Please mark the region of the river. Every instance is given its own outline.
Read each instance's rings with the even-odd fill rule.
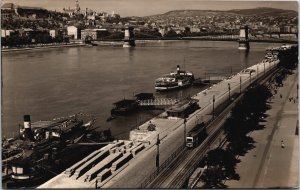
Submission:
[[[238,44],[234,42],[200,41],[159,41],[139,44],[134,48],[128,48],[108,46],[78,47],[34,50],[30,51],[8,52],[2,53],[2,79],[3,83],[2,94],[2,136],[8,137],[18,134],[18,123],[22,124],[24,114],[31,114],[31,121],[45,120],[81,112],[92,114],[97,118],[96,126],[100,129],[110,129],[115,137],[124,139],[128,138],[129,130],[157,115],[160,111],[142,111],[126,117],[119,117],[114,120],[107,122],[113,103],[124,98],[131,98],[134,94],[142,92],[151,92],[155,93],[154,86],[155,79],[166,73],[176,70],[176,66],[180,64],[183,69],[194,72],[195,77],[203,77],[209,73],[220,73],[221,75],[238,72],[243,69],[257,63],[263,59],[267,47],[277,45],[265,43],[251,43],[249,54],[237,49]],[[201,90],[198,86],[167,93],[156,93],[155,96],[173,98],[184,98]]]

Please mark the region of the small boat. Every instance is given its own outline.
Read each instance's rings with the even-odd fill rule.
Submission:
[[[186,71],[180,70],[180,66],[178,64],[177,69],[177,71],[176,72],[172,72],[157,79],[156,78],[155,85],[155,89],[158,91],[163,91],[180,88],[190,85],[194,81],[194,77],[193,73]]]
[[[114,107],[115,106],[111,111],[111,115],[113,116],[118,115],[125,115],[132,112],[137,110],[138,106],[138,104],[136,100],[125,99],[114,103]]]
[[[106,122],[109,122],[116,118],[116,117],[112,115],[106,119]]]

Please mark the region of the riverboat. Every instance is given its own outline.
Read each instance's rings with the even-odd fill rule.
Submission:
[[[19,185],[23,187],[30,187],[33,182],[39,182],[42,170],[59,171],[63,166],[67,164],[65,161],[70,162],[77,160],[76,156],[70,156],[70,154],[62,154],[67,150],[82,138],[91,130],[95,120],[93,117],[85,114],[80,113],[73,115],[54,119],[47,121],[43,121],[31,122],[30,115],[24,115],[24,126],[19,126],[19,137],[12,139],[12,138],[2,141],[2,156],[5,160],[2,160],[2,174],[7,177],[1,180],[9,181],[6,183],[9,188],[19,187]],[[92,148],[87,147],[82,149],[83,150],[77,149],[79,153],[82,152],[88,153]]]
[[[138,106],[138,104],[136,100],[126,99],[113,103],[114,107],[111,111],[111,115],[113,116],[118,115],[125,115],[133,112],[137,110]]]
[[[155,85],[155,89],[158,91],[163,91],[180,88],[190,85],[194,81],[194,77],[193,73],[186,71],[180,70],[180,66],[178,64],[177,69],[177,71],[176,72],[172,72],[157,79],[156,78]]]

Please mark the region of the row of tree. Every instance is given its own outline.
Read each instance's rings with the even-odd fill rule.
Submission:
[[[204,188],[226,188],[223,182],[225,180],[238,180],[240,179],[239,175],[235,172],[236,165],[241,161],[236,157],[245,155],[248,151],[255,147],[254,145],[255,141],[248,135],[251,131],[264,129],[264,126],[260,124],[266,116],[265,112],[270,108],[266,101],[273,95],[265,85],[259,85],[249,89],[244,95],[243,99],[235,105],[231,112],[231,116],[227,119],[224,125],[224,130],[226,135],[227,143],[228,143],[225,149],[218,148],[213,150],[209,151],[205,159],[205,163],[207,164],[208,168],[202,177],[202,181],[205,183]]]
[[[24,36],[12,36],[2,37],[1,40],[1,44],[2,46],[15,47],[26,45],[42,44],[57,43],[68,43],[70,39],[59,36],[55,38],[53,38],[49,35],[38,34],[33,38],[34,37]]]
[[[265,114],[270,107],[267,100],[273,96],[271,89],[264,85],[258,85],[248,89],[245,93],[241,101],[237,103],[231,112],[231,116],[226,121],[224,125],[224,131],[226,135],[227,145],[225,149],[219,148],[209,151],[202,163],[205,163],[209,167],[201,178],[204,183],[204,188],[226,188],[226,185],[222,182],[225,180],[239,180],[239,175],[235,172],[236,164],[240,162],[237,156],[244,156],[247,152],[255,147],[255,141],[248,134],[255,130],[262,130],[265,126],[260,124],[268,115]],[[288,51],[281,51],[279,55],[280,59],[280,63],[278,65],[279,71],[275,77],[270,82],[275,84],[277,86],[282,86],[283,82],[290,73],[291,75],[293,69],[297,68],[298,62],[298,47],[292,47],[292,49]]]

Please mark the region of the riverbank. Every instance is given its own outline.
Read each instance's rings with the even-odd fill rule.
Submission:
[[[208,37],[202,38],[204,37],[183,37],[181,38],[166,38],[144,39],[136,39],[135,41],[136,45],[142,45],[148,43],[159,43],[162,41],[223,41],[236,42],[237,40],[236,38]],[[8,48],[3,47],[1,48],[1,52],[9,52],[20,51],[33,50],[37,50],[55,48],[68,47],[85,46],[88,45],[82,42],[81,42],[79,43],[74,43],[58,44],[52,45],[54,44],[46,45],[48,44],[40,45],[30,45],[23,47],[18,47]],[[124,43],[123,40],[112,40],[94,41],[89,45],[102,46],[123,46]],[[280,43],[295,44],[298,42],[296,41],[285,40],[261,39],[250,39],[250,42],[267,43]]]
[[[1,48],[1,52],[11,52],[20,51],[35,50],[39,50],[56,48],[71,47],[84,46],[87,44],[81,43],[67,43],[69,44],[64,44],[46,45],[36,46],[38,45],[26,47],[4,48]]]

